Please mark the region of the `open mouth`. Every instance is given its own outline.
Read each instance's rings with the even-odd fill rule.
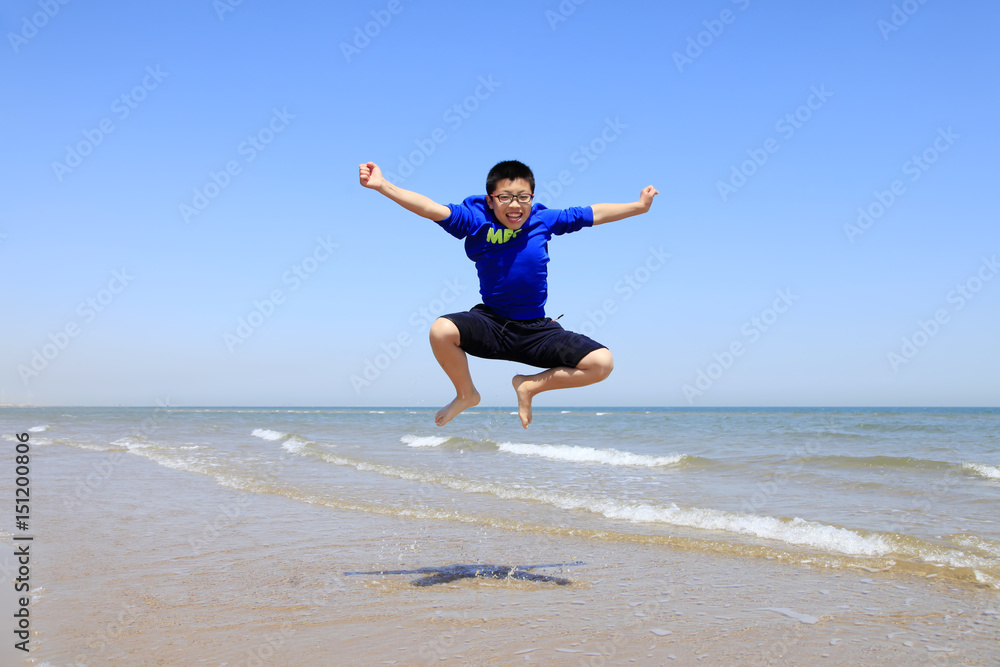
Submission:
[[[507,219],[507,220],[513,224],[519,223],[523,218],[523,211],[509,211],[505,214]]]

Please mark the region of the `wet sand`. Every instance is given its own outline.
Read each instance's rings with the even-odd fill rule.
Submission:
[[[395,518],[310,505],[282,497],[221,487],[209,478],[163,467],[135,456],[52,445],[33,448],[31,653],[23,654],[10,638],[0,649],[0,665],[313,665],[734,664],[989,665],[1000,655],[1000,593],[911,575],[814,567],[644,545],[511,532],[480,525]],[[407,569],[474,563],[521,565],[578,562],[582,564],[535,571],[570,579],[572,584],[474,578],[421,588],[410,583],[420,575],[348,575],[344,572]],[[14,565],[12,538],[2,537],[0,564],[9,575]],[[3,617],[11,620],[16,597],[9,584],[0,598]],[[3,478],[0,489],[10,497],[11,480]]]

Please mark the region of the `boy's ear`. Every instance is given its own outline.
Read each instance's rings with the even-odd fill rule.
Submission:
[[[494,207],[492,199],[493,199],[490,195],[486,195],[486,199],[488,206],[491,210],[495,208]]]

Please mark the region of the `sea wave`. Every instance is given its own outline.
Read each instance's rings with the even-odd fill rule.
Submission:
[[[923,573],[950,570],[948,576],[974,580],[1000,588],[1000,542],[968,534],[953,536],[943,544],[897,533],[866,531],[804,519],[764,515],[666,503],[635,502],[622,498],[562,490],[547,490],[519,483],[488,481],[388,464],[340,455],[298,436],[289,436],[280,446],[290,453],[393,478],[437,485],[460,492],[487,494],[499,499],[540,503],[565,510],[591,513],[622,524],[672,526],[704,531],[704,538],[665,535],[659,530],[636,528],[631,532],[620,532],[612,524],[601,529],[573,528],[573,534],[591,534],[598,539],[647,540],[672,543],[685,540],[736,553],[758,553],[805,562],[834,562],[849,566],[887,568],[897,565]],[[296,489],[240,466],[236,467],[202,451],[176,451],[181,448],[159,445],[139,436],[125,436],[114,444],[166,467],[209,475],[225,486],[259,492],[275,493],[310,502],[343,506],[362,511],[440,520],[484,522],[518,530],[530,528],[507,518],[503,511],[468,516],[450,509],[396,507],[371,500],[363,502],[322,494],[305,498]],[[559,533],[563,529],[552,523],[532,525],[531,530]]]
[[[437,447],[449,441],[452,437],[438,436],[427,436],[405,435],[400,440],[402,443],[414,448],[425,447]]]
[[[191,443],[180,445],[171,445],[154,441],[141,434],[132,434],[112,441],[108,447],[96,446],[80,443],[72,443],[73,446],[100,451],[126,451],[131,454],[147,459],[168,468],[211,475],[220,465],[214,456],[207,453],[204,446]]]
[[[1000,540],[991,539],[969,534],[952,535],[948,538],[950,542],[962,548],[974,550],[989,557],[1000,558]]]
[[[963,463],[963,468],[981,476],[991,479],[1000,480],[1000,466],[991,465],[971,462]]]
[[[152,443],[148,439],[141,435],[129,435],[115,440],[110,443],[112,446],[121,447],[131,451],[138,449],[151,447]]]
[[[824,466],[850,468],[896,468],[932,470],[944,470],[950,468],[952,464],[940,461],[901,456],[902,457],[880,455],[872,456],[853,456],[832,455],[828,456],[813,456],[796,459],[788,459],[792,463],[801,463],[810,466]]]
[[[657,523],[710,530],[721,530],[849,554],[882,556],[893,551],[893,545],[878,535],[866,536],[855,531],[796,518],[791,520],[706,509],[627,502],[611,498],[536,489],[528,486],[472,480],[454,476],[437,474],[351,458],[321,451],[305,451],[302,455],[316,456],[330,463],[351,466],[359,470],[407,480],[440,485],[458,491],[489,494],[502,499],[540,502],[568,510],[582,510],[598,514],[610,519],[623,520],[635,523]]]
[[[31,446],[39,446],[55,444],[53,440],[36,437],[29,438]],[[17,443],[23,442],[19,436],[21,434],[5,433],[0,436],[4,440]],[[32,431],[34,429],[28,429],[28,431]]]
[[[251,434],[252,435],[259,438],[270,441],[275,441],[288,438],[288,434],[268,429],[263,429],[259,428],[253,430]]]
[[[282,447],[287,451],[294,454],[297,454],[303,451],[310,443],[308,440],[302,439],[296,436],[291,436],[282,443]]]
[[[612,449],[599,449],[588,447],[561,445],[545,445],[514,443],[507,442],[498,444],[499,451],[526,456],[534,456],[557,460],[588,463],[596,463],[619,466],[641,466],[652,467],[674,465],[684,460],[687,455],[679,454],[672,454],[668,456],[653,456],[638,454]]]
[[[847,556],[863,558],[900,559],[913,564],[926,563],[974,570],[976,579],[994,586],[1000,583],[994,576],[1000,569],[1000,560],[987,554],[976,555],[907,535],[858,530],[799,518],[788,518],[704,508],[629,502],[621,499],[538,489],[525,485],[473,480],[455,476],[436,474],[341,456],[322,451],[307,451],[300,454],[316,456],[330,463],[354,467],[358,470],[406,480],[439,485],[456,491],[487,494],[506,500],[537,502],[568,510],[586,511],[609,519],[638,524],[651,523],[740,535],[793,547],[806,548],[826,556]]]
[[[579,509],[599,514],[607,518],[638,523],[655,523],[713,531],[723,531],[795,545],[812,547],[827,552],[867,556],[884,556],[894,552],[895,547],[888,537],[877,534],[866,535],[853,530],[798,518],[789,519],[694,507],[683,508],[673,504],[668,506],[645,503],[632,503],[614,499],[559,493],[529,493],[517,492],[516,496],[547,502],[565,509]]]

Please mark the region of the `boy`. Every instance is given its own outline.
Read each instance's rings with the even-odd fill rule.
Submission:
[[[657,190],[651,185],[643,189],[637,203],[605,204],[559,210],[531,204],[535,182],[531,170],[519,161],[503,161],[494,166],[487,176],[487,196],[473,195],[459,205],[441,205],[423,195],[394,186],[384,178],[378,166],[371,162],[360,165],[360,185],[377,191],[412,212],[435,222],[458,239],[465,238],[466,253],[477,265],[483,302],[468,312],[445,315],[436,320],[430,330],[430,341],[435,357],[455,387],[456,398],[436,414],[435,423],[441,427],[465,409],[477,405],[481,398],[471,379],[466,355],[515,361],[547,369],[534,375],[515,375],[512,381],[518,400],[518,413],[524,429],[531,423],[532,397],[543,391],[589,385],[607,378],[613,368],[613,357],[606,347],[583,335],[568,331],[543,314],[547,295],[547,243],[550,237],[648,212]]]

